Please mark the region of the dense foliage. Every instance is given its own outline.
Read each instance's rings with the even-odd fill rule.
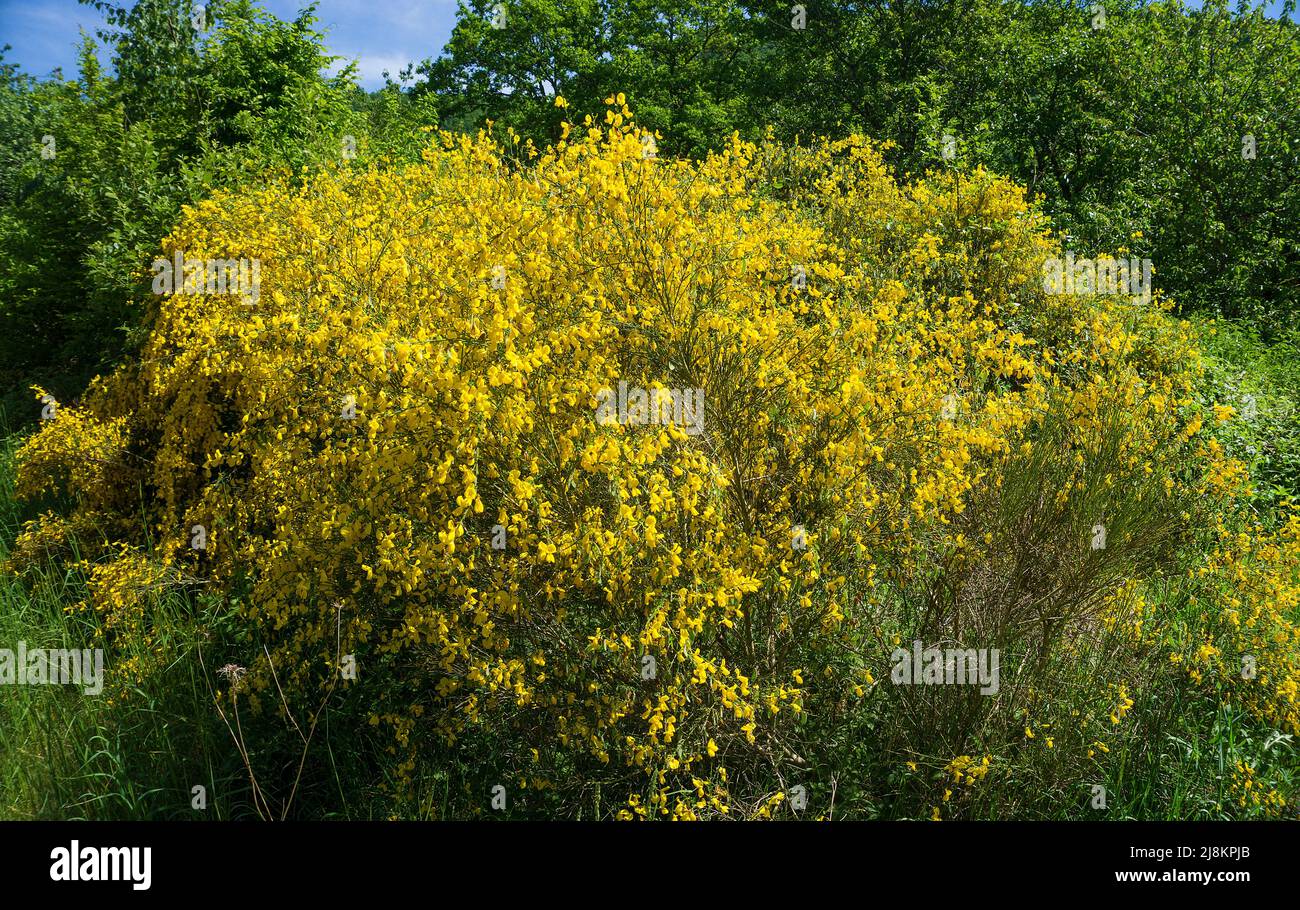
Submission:
[[[494,28],[494,2],[464,2],[455,32],[443,55],[420,68],[426,78],[414,91],[437,94],[448,125],[473,127],[489,116],[539,141],[552,136],[559,121],[550,103],[557,92],[585,111],[611,91],[624,90],[646,127],[662,132],[668,152],[691,155],[722,146],[733,130],[756,140],[771,126],[779,139],[858,132],[894,141],[887,157],[900,171],[917,173],[942,162],[944,135],[952,135],[958,160],[1009,175],[1044,199],[1058,226],[1088,245],[1105,248],[1142,231],[1134,250],[1154,260],[1163,285],[1183,306],[1259,320],[1266,333],[1294,325],[1300,282],[1300,156],[1300,36],[1288,5],[1277,18],[1215,0],[1193,10],[1177,2],[1108,1],[1103,10],[1071,0],[813,0],[799,18],[790,3],[729,0],[676,0],[666,3],[524,0],[508,4],[504,28]]]
[[[215,187],[249,181],[270,167],[295,167],[340,156],[340,139],[352,122],[350,70],[325,80],[319,71],[333,60],[323,51],[309,11],[291,23],[276,19],[244,0],[209,3],[205,28],[195,29],[185,0],[151,0],[123,10],[109,9],[113,75],[103,73],[89,38],[84,42],[78,79],[37,81],[7,64],[1,68],[0,115],[6,166],[0,178],[0,393],[14,423],[29,418],[26,386],[36,379],[69,396],[137,343],[147,285],[137,278],[184,205],[199,200]]]
[[[1102,15],[1072,3],[975,0],[785,4],[524,0],[464,4],[445,52],[365,93],[325,49],[310,8],[288,23],[243,0],[213,0],[199,21],[187,0],[147,0],[106,11],[110,72],[87,39],[76,80],[35,80],[4,63],[0,105],[0,375],[13,432],[0,444],[0,640],[103,648],[111,660],[103,698],[6,685],[0,693],[0,815],[191,818],[191,786],[209,787],[215,817],[933,818],[1273,818],[1300,814],[1300,516],[1291,504],[1300,478],[1295,302],[1299,208],[1296,26],[1243,9],[1118,2]],[[995,686],[900,684],[896,654],[914,644],[1000,654]],[[1066,255],[1093,263],[1153,259],[1156,288],[1149,296],[1047,287],[1046,269]],[[258,264],[255,292],[203,281],[234,262]],[[160,284],[157,261],[200,265]]]

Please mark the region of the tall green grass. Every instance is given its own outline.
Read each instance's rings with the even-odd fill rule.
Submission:
[[[86,694],[78,686],[0,685],[0,817],[7,819],[66,819],[227,818],[245,814],[241,798],[242,770],[211,707],[211,695],[195,657],[202,638],[192,619],[192,606],[181,595],[165,594],[156,598],[154,623],[163,631],[160,641],[169,658],[165,670],[123,700]],[[0,576],[0,647],[15,648],[20,640],[30,648],[79,648],[93,646],[97,622],[94,613],[72,609],[86,594],[83,571],[52,559],[19,577],[6,569]],[[13,458],[20,438],[6,432],[0,442],[0,562],[4,561],[26,515],[13,497]],[[207,788],[207,809],[200,813],[191,808],[192,788],[198,784]],[[106,654],[106,664],[135,654]]]

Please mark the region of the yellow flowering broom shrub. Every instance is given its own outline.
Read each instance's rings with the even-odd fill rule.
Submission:
[[[1229,695],[1272,726],[1293,736],[1300,735],[1300,625],[1296,618],[1300,611],[1300,515],[1290,509],[1280,527],[1270,530],[1257,522],[1242,529],[1218,528],[1219,544],[1196,570],[1196,603],[1210,603],[1211,609],[1199,613],[1205,620],[1183,631],[1183,648],[1171,655],[1197,683],[1222,685]]]
[[[1204,452],[1191,404],[1197,366],[1190,335],[1155,307],[1099,297],[1046,297],[1041,262],[1058,251],[1046,223],[1015,186],[988,173],[931,175],[907,187],[892,180],[875,147],[860,138],[793,149],[738,141],[701,163],[660,159],[618,101],[546,151],[491,136],[434,135],[419,167],[326,170],[214,197],[188,210],[164,245],[163,256],[261,260],[259,295],[175,294],[157,298],[141,356],[59,411],[20,451],[20,493],[74,503],[29,528],[17,556],[91,523],[99,532],[86,608],[101,612],[111,667],[113,636],[153,634],[134,587],[193,586],[214,594],[248,635],[239,694],[255,707],[297,711],[343,679],[388,747],[391,776],[407,782],[426,755],[460,753],[516,798],[551,789],[562,812],[642,817],[764,816],[784,802],[788,783],[816,766],[826,725],[870,702],[900,635],[1019,649],[1081,647],[1136,563],[1116,556],[1042,625],[1043,596],[997,601],[995,581],[1014,571],[998,546],[1027,532],[1016,516],[1049,512],[1072,536],[1043,543],[1090,559],[1087,528],[1103,513],[1168,517],[1230,468]],[[606,420],[600,405],[620,389],[704,394],[695,424],[652,407],[640,420]],[[978,743],[955,741],[937,767],[960,787],[981,787],[991,765]],[[963,567],[984,589],[918,598],[935,572]],[[1053,461],[1051,490],[1004,489],[1045,456]],[[1137,519],[1112,531],[1115,555],[1147,528]],[[149,667],[114,667],[120,692]]]

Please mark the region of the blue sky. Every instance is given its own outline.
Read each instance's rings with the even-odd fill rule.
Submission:
[[[361,85],[371,89],[382,85],[382,72],[387,68],[394,76],[408,62],[437,56],[449,37],[456,18],[457,0],[319,0],[317,5],[318,27],[326,32],[326,44],[332,53],[358,61]],[[75,0],[0,0],[0,45],[9,44],[6,60],[37,76],[45,76],[56,67],[62,67],[66,76],[74,76],[80,28],[92,33],[104,23],[98,11]],[[282,19],[292,19],[310,0],[261,0],[260,6]]]
[[[334,54],[358,61],[361,85],[371,89],[382,85],[382,73],[386,68],[394,75],[407,63],[437,56],[447,40],[455,21],[457,0],[318,0],[319,26],[327,32],[326,45]],[[63,67],[66,76],[74,75],[80,27],[92,32],[102,24],[102,18],[94,9],[72,0],[0,0],[0,43],[13,45],[5,58],[37,76],[45,76],[56,67]],[[261,6],[281,18],[291,19],[306,2],[302,0],[262,0]],[[1274,13],[1281,8],[1281,0],[1269,0],[1265,6]],[[1198,0],[1190,0],[1189,5],[1199,6]]]

